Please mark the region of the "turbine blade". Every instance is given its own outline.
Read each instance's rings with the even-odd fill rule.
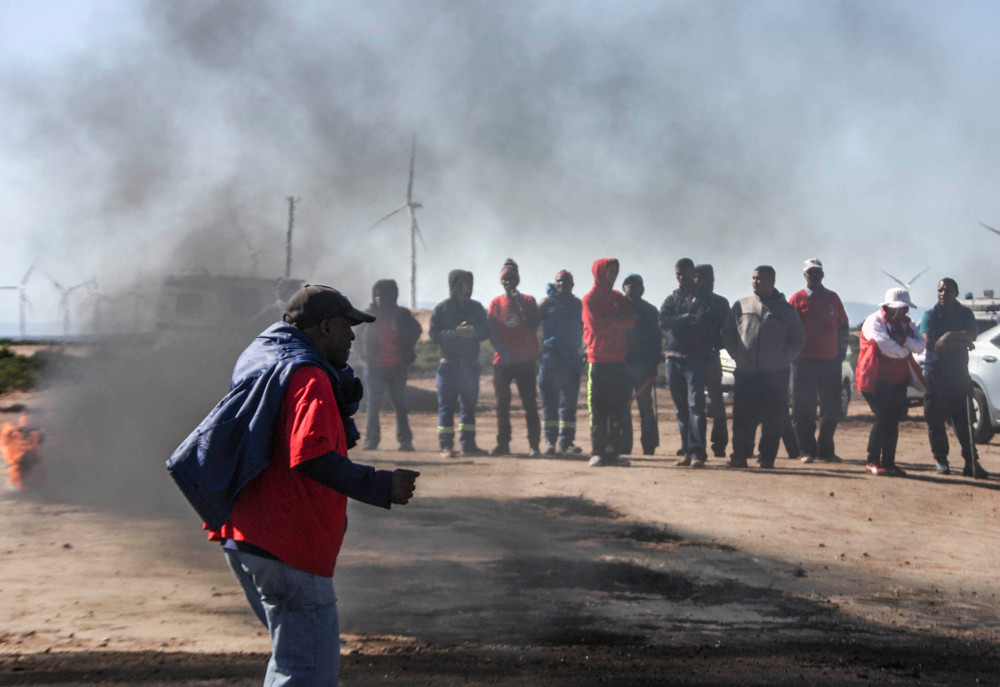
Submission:
[[[412,191],[414,179],[415,156],[416,136],[414,134],[411,149],[411,155],[409,175],[406,198],[408,204],[412,201]]]
[[[22,287],[25,285],[35,269],[37,261],[37,257],[31,264],[26,272],[22,278],[20,283]]]
[[[983,227],[996,234],[1000,235],[1000,230],[994,228],[984,223],[980,222],[978,223]]]
[[[898,278],[883,270],[881,271],[888,276],[902,287],[907,288],[905,283],[898,279]]]
[[[378,220],[372,225],[366,230],[369,231],[382,222],[407,208],[408,204],[404,204],[399,207],[383,217]]]
[[[50,280],[57,290],[61,292],[65,292],[66,290],[57,280],[47,273],[44,275]]]
[[[427,247],[417,222],[415,214],[411,212],[411,216],[412,226],[415,233],[424,249],[427,250]]]
[[[923,270],[913,277],[911,279],[909,282],[910,286],[914,282],[915,282],[917,278],[926,272],[931,268],[929,267],[928,267]]]

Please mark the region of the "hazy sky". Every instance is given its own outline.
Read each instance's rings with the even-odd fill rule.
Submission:
[[[476,297],[484,301],[499,293],[498,271],[507,256],[520,262],[523,291],[540,296],[559,268],[574,271],[580,295],[591,285],[591,261],[609,255],[645,278],[648,300],[658,304],[674,286],[673,263],[682,256],[716,265],[717,291],[731,298],[747,295],[753,266],[771,263],[786,294],[800,289],[802,260],[819,256],[827,267],[827,284],[847,300],[878,302],[891,283],[881,269],[905,279],[930,266],[913,288],[917,304],[931,304],[936,278],[951,274],[965,291],[1000,287],[994,267],[1000,241],[977,223],[1000,225],[1000,40],[1000,5],[988,2],[569,2],[371,0],[348,2],[163,1],[0,2],[0,285],[16,283],[33,260],[66,285],[96,277],[107,292],[184,267],[249,275],[252,261],[240,230],[259,253],[259,275],[282,274],[288,195],[299,196],[293,275],[339,287],[364,304],[377,277],[394,277],[408,293],[408,222],[402,215],[366,233],[372,222],[404,201],[411,137],[417,135],[415,198],[427,249],[419,249],[418,301],[434,302],[446,296],[446,274],[457,266],[476,272]],[[28,286],[39,319],[56,319],[56,292],[42,277]],[[17,319],[16,294],[0,290],[0,321]]]

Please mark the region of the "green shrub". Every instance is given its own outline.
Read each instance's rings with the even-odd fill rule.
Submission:
[[[9,345],[3,344],[0,348],[0,393],[7,393],[13,391],[21,391],[33,388],[40,368],[39,362],[32,356],[26,356],[18,354],[10,349]]]

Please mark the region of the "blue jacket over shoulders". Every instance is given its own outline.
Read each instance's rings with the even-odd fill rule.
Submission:
[[[258,335],[239,357],[233,373],[229,392],[174,452],[166,463],[167,469],[185,496],[210,529],[219,529],[231,516],[239,491],[268,465],[271,459],[274,434],[287,385],[296,369],[304,365],[313,365],[324,369],[330,377],[350,447],[356,444],[359,434],[350,416],[357,410],[361,395],[361,386],[350,367],[335,368],[326,361],[312,342],[296,327],[279,321]]]

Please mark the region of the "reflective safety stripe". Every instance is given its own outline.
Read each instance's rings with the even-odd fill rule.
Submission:
[[[559,429],[571,428],[575,429],[576,427],[576,423],[574,422],[564,422],[560,421],[558,424]]]
[[[593,375],[593,363],[588,364],[587,381],[587,403],[590,420],[590,425],[594,426],[594,417],[592,401],[593,385],[592,375]]]
[[[452,426],[438,426],[438,434],[454,434],[456,429]]]
[[[562,427],[563,423],[558,421],[554,421],[548,420],[549,421],[544,421],[543,426],[546,428],[553,428]]]
[[[467,424],[463,423],[459,425],[459,429],[463,432],[475,432],[476,426],[475,424]]]

